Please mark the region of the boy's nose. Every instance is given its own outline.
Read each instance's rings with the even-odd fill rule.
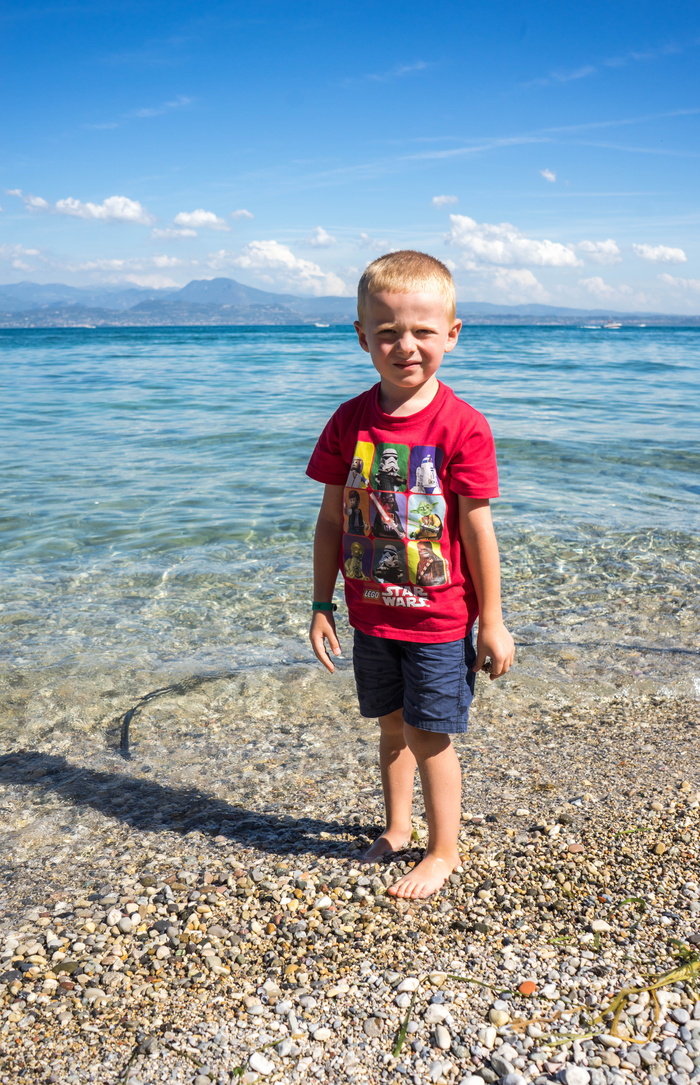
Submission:
[[[414,338],[410,333],[406,333],[398,340],[396,346],[398,351],[402,354],[411,355],[414,351],[416,342]]]

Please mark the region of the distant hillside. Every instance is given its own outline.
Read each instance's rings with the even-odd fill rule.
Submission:
[[[75,287],[58,284],[36,284],[28,282],[0,285],[0,327],[163,326],[297,325],[309,324],[348,325],[356,318],[355,298],[334,296],[304,297],[261,290],[224,277],[207,280],[194,280],[177,290],[148,290],[126,284],[101,287]],[[650,323],[692,326],[700,323],[700,317],[642,313],[622,313],[606,309],[586,310],[535,304],[507,305],[484,302],[460,302],[457,307],[458,316],[469,324],[574,324],[589,321],[613,321],[628,324]]]

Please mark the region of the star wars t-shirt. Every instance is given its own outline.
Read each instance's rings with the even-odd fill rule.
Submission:
[[[443,642],[459,639],[472,627],[479,608],[461,544],[457,494],[479,499],[499,496],[493,436],[484,417],[441,382],[433,402],[409,417],[387,416],[379,406],[379,384],[339,407],[324,428],[306,470],[315,481],[343,487],[343,533],[338,565],[345,579],[345,591],[351,625],[369,635],[421,642]]]

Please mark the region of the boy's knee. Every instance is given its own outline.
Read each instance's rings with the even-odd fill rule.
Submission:
[[[451,745],[451,739],[449,734],[424,730],[405,723],[404,728],[404,736],[407,744],[417,759],[423,759],[440,753]]]
[[[404,725],[403,712],[401,708],[389,714],[379,717],[379,723],[382,733],[387,734],[394,734],[403,735]]]

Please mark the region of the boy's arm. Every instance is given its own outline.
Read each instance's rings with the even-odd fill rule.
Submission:
[[[326,484],[314,535],[314,590],[313,601],[331,603],[338,572],[338,553],[343,527],[343,486]],[[321,663],[332,673],[335,669],[326,649],[326,640],[332,653],[337,656],[341,655],[341,650],[336,634],[334,617],[332,611],[313,611],[309,635],[313,651]]]
[[[506,673],[513,663],[515,652],[514,642],[503,622],[501,606],[500,573],[500,559],[488,499],[472,499],[459,494],[460,531],[467,563],[479,604],[479,624],[477,644],[477,657],[473,669],[479,672],[488,656],[491,660],[490,678],[494,679]]]

